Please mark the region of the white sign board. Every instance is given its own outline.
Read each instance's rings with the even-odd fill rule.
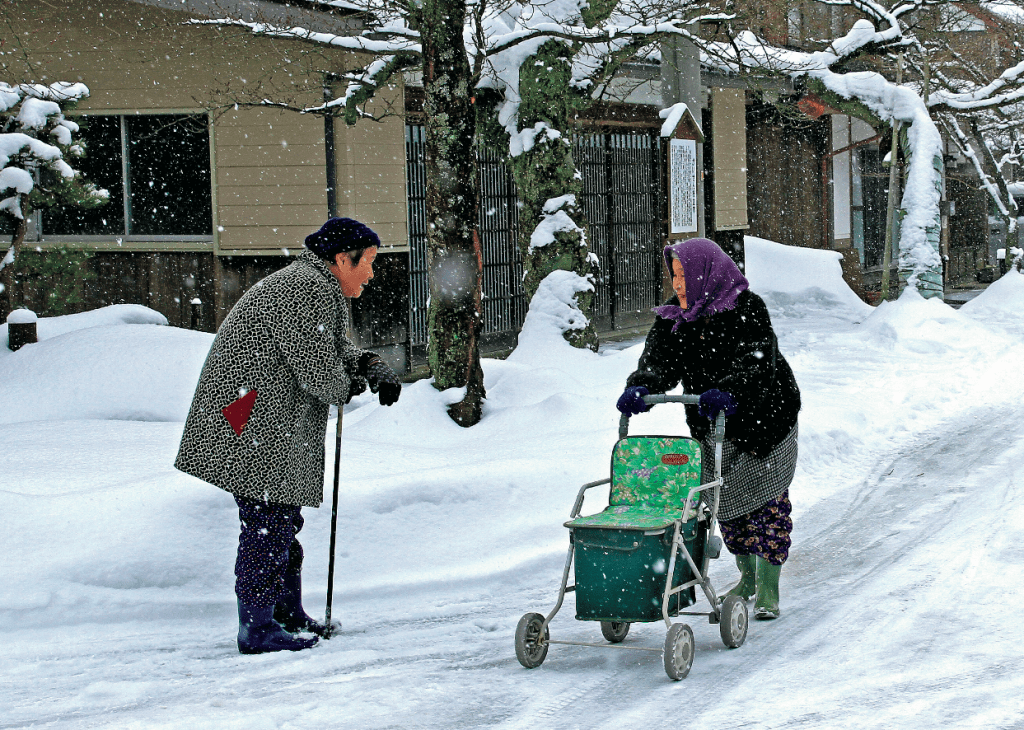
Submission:
[[[669,149],[670,233],[684,233],[698,231],[697,212],[697,167],[696,144],[694,140],[671,139]]]

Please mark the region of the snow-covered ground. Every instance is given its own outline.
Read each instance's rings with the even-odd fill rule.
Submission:
[[[248,657],[238,655],[232,573],[238,517],[230,496],[172,469],[185,411],[211,336],[162,326],[152,313],[108,310],[39,323],[43,341],[13,354],[0,348],[0,584],[0,728],[698,728],[1024,728],[1019,607],[1024,603],[1024,497],[1020,475],[1024,276],[1009,274],[959,310],[911,294],[873,310],[856,299],[840,280],[837,255],[748,239],[748,269],[753,289],[764,296],[803,392],[799,467],[791,492],[795,510],[794,548],[783,574],[783,617],[753,625],[743,647],[726,651],[714,625],[692,618],[698,650],[688,679],[670,682],[656,653],[553,645],[542,667],[526,671],[514,657],[513,632],[523,612],[551,610],[568,544],[564,522],[580,483],[605,477],[618,419],[613,404],[643,344],[591,353],[571,350],[551,334],[558,307],[549,301],[529,323],[520,347],[507,361],[485,360],[488,399],[483,423],[464,431],[449,421],[442,406],[452,398],[421,381],[406,388],[398,405],[382,409],[366,394],[345,408],[335,612],[344,633],[310,651]],[[329,492],[325,508],[304,510],[306,609],[323,615],[330,517]],[[633,420],[634,432],[686,433],[680,407],[665,404]],[[552,625],[552,638],[601,641],[597,624],[574,621],[571,596]],[[625,644],[661,647],[663,624],[635,625]],[[737,571],[727,555],[711,568],[715,586],[728,587]]]

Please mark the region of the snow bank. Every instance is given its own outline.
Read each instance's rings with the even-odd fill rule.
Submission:
[[[962,306],[960,311],[974,316],[987,316],[999,319],[1007,316],[1019,318],[1024,310],[1024,274],[1015,270],[1011,270],[988,286],[982,293]]]
[[[162,314],[145,306],[134,304],[118,304],[76,314],[37,319],[37,336],[40,341],[61,335],[75,330],[105,325],[126,324],[139,324],[168,325],[168,320]],[[7,349],[8,339],[8,328],[6,322],[0,326],[0,359],[12,353]]]
[[[201,368],[214,335],[169,327],[116,324],[79,328],[54,336],[52,329],[44,340],[0,357],[0,423],[51,420],[106,419],[156,421],[184,421]],[[92,317],[80,315],[62,318],[55,328],[70,326],[72,317],[82,317],[77,323],[103,320],[103,315]],[[40,330],[48,320],[40,320]]]
[[[818,300],[823,299],[866,313],[872,309],[853,292],[843,279],[840,262],[843,257],[838,252],[783,245],[772,241],[751,236],[745,236],[746,262],[745,274],[753,291],[761,295],[788,295],[777,299],[784,299],[799,295]]]
[[[553,358],[574,357],[573,353],[581,350],[570,345],[563,339],[563,333],[569,330],[586,328],[589,321],[578,308],[575,299],[577,293],[595,289],[591,282],[571,271],[559,270],[553,272],[543,279],[530,303],[529,309],[518,339],[518,346],[509,358],[510,362],[531,363],[551,362]]]
[[[527,672],[514,661],[512,636],[524,611],[551,610],[569,541],[564,525],[580,484],[607,476],[619,415],[613,406],[643,345],[637,342],[597,353],[572,349],[560,335],[572,317],[575,284],[563,274],[548,281],[534,302],[519,347],[507,360],[483,360],[488,396],[483,420],[471,429],[458,428],[443,411],[455,391],[437,392],[428,380],[405,386],[399,403],[385,409],[369,393],[345,406],[334,612],[344,633],[308,653],[239,657],[233,640],[236,628],[233,564],[237,545],[237,510],[229,495],[172,469],[181,424],[104,420],[0,424],[0,513],[15,528],[0,532],[0,713],[8,726],[381,728],[382,718],[404,727],[514,727],[542,726],[547,708],[565,706],[585,690],[584,704],[602,714],[586,727],[631,727],[678,711],[681,685],[669,685],[657,654],[553,650],[543,668]],[[1011,727],[1020,714],[1014,621],[993,628],[990,603],[963,601],[962,610],[949,612],[949,586],[967,581],[985,594],[1020,603],[1022,500],[1013,480],[1019,470],[1019,443],[1009,418],[986,426],[996,400],[1020,402],[1021,323],[1015,335],[991,327],[977,301],[1000,302],[998,287],[971,304],[977,315],[963,315],[912,292],[861,317],[864,307],[843,292],[833,255],[756,242],[749,243],[750,274],[761,294],[805,302],[802,309],[769,305],[782,347],[804,395],[800,420],[800,459],[792,490],[795,545],[784,573],[784,619],[752,623],[747,644],[738,652],[722,651],[717,626],[691,622],[699,648],[685,687],[698,728],[765,717],[765,697],[785,698],[767,706],[794,727]],[[9,412],[9,381],[53,394],[16,407],[36,409],[77,402],[59,389],[105,390],[92,396],[108,415],[120,397],[135,413],[150,409],[156,391],[185,407],[211,336],[168,327],[108,326],[74,330],[0,359],[0,411]],[[305,511],[301,535],[307,611],[323,616],[331,521],[330,503]],[[681,406],[659,406],[631,420],[631,433],[686,433]],[[597,626],[575,621],[570,597],[552,627],[552,638],[598,641]],[[664,641],[664,626],[636,624],[629,641],[656,648]],[[736,570],[728,555],[711,564],[716,589],[734,583]],[[584,512],[602,508],[600,488],[588,492]],[[910,688],[879,712],[893,685]],[[741,677],[722,703],[722,677]],[[922,626],[930,635],[965,639],[922,643]],[[935,707],[924,721],[906,708]],[[639,692],[608,692],[609,685],[638,686]],[[1021,279],[1003,277],[1000,287],[1020,287]],[[333,455],[333,424],[328,430],[328,464]],[[915,656],[913,663],[891,661],[893,656]]]
[[[940,354],[953,349],[983,349],[990,343],[991,329],[975,322],[936,298],[924,299],[916,289],[907,288],[895,302],[884,302],[865,320],[860,336],[874,341],[877,345],[904,348],[920,354]]]

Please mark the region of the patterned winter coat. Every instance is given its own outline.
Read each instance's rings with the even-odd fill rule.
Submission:
[[[796,424],[801,405],[800,394],[793,372],[780,351],[767,308],[759,296],[747,290],[739,295],[735,308],[682,324],[676,332],[672,332],[673,321],[659,317],[650,330],[637,370],[628,377],[627,386],[646,386],[651,393],[664,393],[682,383],[685,393],[699,394],[714,387],[732,394],[737,402],[737,414],[727,419],[725,435],[739,450],[763,458],[786,438]],[[686,405],[686,419],[692,436],[702,441],[710,431],[711,421],[699,415],[697,406]],[[678,297],[673,297],[668,303],[678,305]]]
[[[302,506],[318,506],[322,503],[324,475],[324,442],[329,404],[344,404],[351,390],[358,392],[366,385],[356,373],[361,352],[347,338],[348,310],[340,285],[322,260],[305,250],[293,263],[263,279],[242,296],[222,324],[207,356],[186,423],[175,467],[234,494],[250,498]],[[234,426],[222,410],[244,396],[249,396],[230,411]],[[247,420],[243,417],[250,400],[253,408]]]

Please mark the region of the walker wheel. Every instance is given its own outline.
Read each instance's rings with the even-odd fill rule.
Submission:
[[[527,613],[520,619],[515,636],[515,647],[517,659],[525,668],[534,668],[540,666],[545,659],[548,649],[549,632],[547,628],[543,628],[543,636],[541,632],[544,622],[544,616],[537,613]]]
[[[664,665],[666,672],[671,679],[677,681],[685,678],[688,674],[692,665],[695,648],[695,644],[692,631],[688,625],[681,623],[671,625],[666,637],[664,651]]]
[[[720,606],[720,634],[723,642],[727,648],[738,648],[744,643],[748,628],[748,612],[745,602],[737,595],[726,595]]]
[[[601,630],[603,635],[606,640],[612,643],[619,643],[623,641],[629,633],[630,627],[630,622],[601,621]]]

